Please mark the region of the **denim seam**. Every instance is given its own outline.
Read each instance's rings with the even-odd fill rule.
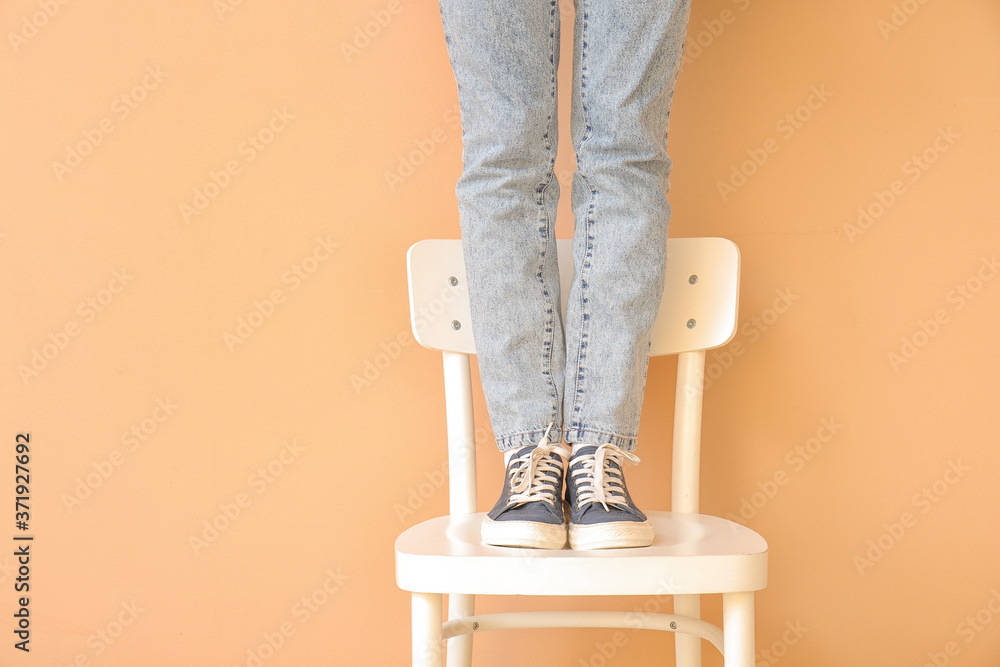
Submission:
[[[633,439],[638,436],[636,434],[626,435],[614,430],[610,430],[598,427],[589,426],[578,424],[571,424],[563,429],[568,432],[573,431],[584,431],[607,435],[628,439]]]
[[[545,433],[547,427],[538,428],[518,431],[506,434],[497,438],[499,440],[507,440],[520,437],[527,435],[534,435],[536,434],[541,435]]]
[[[585,253],[579,269],[580,291],[580,326],[578,355],[574,380],[572,419],[576,419],[583,408],[580,398],[585,389],[586,376],[585,371],[586,352],[589,324],[589,315],[587,311],[587,279],[593,254],[593,240],[592,229],[597,191],[590,182],[581,168],[580,156],[585,151],[577,149],[577,170],[582,182],[590,189],[591,195],[586,217],[583,223],[585,238]],[[580,0],[582,18],[580,34],[581,44],[580,69],[580,100],[582,117],[585,128],[584,134],[579,143],[581,149],[591,135],[592,131],[587,103],[587,32],[589,15],[586,6],[588,0]]]
[[[636,435],[625,435],[612,431],[596,428],[578,426],[565,428],[564,439],[567,443],[572,445],[583,444],[601,444],[590,439],[590,436],[597,436],[600,440],[609,442],[627,451],[636,451],[638,443]]]
[[[495,438],[500,451],[537,444],[546,431],[546,427],[524,431],[520,431],[508,434]],[[550,442],[556,442],[555,437],[556,432],[560,437],[560,443],[563,430],[560,426],[559,430],[554,429],[550,433]],[[525,436],[530,436],[530,440],[525,440]]]
[[[559,392],[552,378],[552,351],[554,344],[555,328],[554,307],[551,294],[544,281],[544,271],[545,259],[551,245],[552,222],[548,217],[545,205],[546,195],[554,177],[555,155],[551,140],[553,118],[558,116],[551,110],[547,120],[547,125],[542,137],[546,149],[549,154],[549,159],[543,179],[536,190],[537,196],[536,200],[541,224],[539,231],[541,235],[541,249],[539,253],[540,262],[536,276],[541,286],[543,295],[547,303],[546,315],[548,319],[543,339],[542,360],[542,374],[545,378],[550,394],[550,412],[555,416],[558,412]],[[553,104],[556,104],[556,79],[557,75],[555,63],[556,55],[555,23],[558,19],[558,7],[557,0],[551,0],[550,7],[549,42],[549,61],[552,66],[550,80],[550,93]]]

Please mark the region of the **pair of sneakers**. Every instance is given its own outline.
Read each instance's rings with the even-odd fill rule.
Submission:
[[[597,549],[650,546],[655,533],[651,523],[632,501],[625,484],[622,467],[624,460],[634,465],[639,462],[638,457],[611,444],[575,446],[572,453],[562,445],[548,443],[548,429],[538,444],[526,446],[511,454],[506,465],[505,481],[500,498],[483,522],[482,535],[484,543],[497,546],[562,549],[568,540],[572,549]],[[563,494],[564,484],[569,520],[567,525]]]

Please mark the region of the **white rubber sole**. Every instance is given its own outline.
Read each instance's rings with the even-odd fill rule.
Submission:
[[[626,548],[645,547],[652,544],[655,532],[651,522],[635,522],[622,521],[591,524],[570,524],[567,532],[571,549],[587,550],[592,549]]]
[[[567,539],[566,524],[547,524],[536,522],[514,521],[495,521],[488,517],[484,517],[481,534],[484,543],[495,546],[548,549],[561,549],[565,547]]]

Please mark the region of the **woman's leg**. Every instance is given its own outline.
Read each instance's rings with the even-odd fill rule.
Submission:
[[[572,511],[569,540],[576,547],[639,546],[652,540],[652,528],[627,495],[621,468],[636,446],[652,329],[662,294],[666,256],[666,240],[670,211],[667,197],[670,162],[666,149],[669,112],[686,34],[690,0],[577,0],[574,55],[573,138],[578,160],[572,195],[576,225],[574,239],[575,276],[571,285],[566,320],[567,362],[564,410],[567,443],[574,444],[568,483]]]
[[[538,443],[550,423],[555,424],[549,438],[559,443],[562,429],[562,399],[565,353],[554,229],[559,186],[554,174],[557,139],[556,87],[559,47],[559,9],[556,0],[440,0],[448,50],[458,86],[463,132],[463,172],[456,188],[479,368],[491,422],[500,450],[505,451]]]
[[[563,483],[567,451],[561,445],[565,352],[554,229],[558,191],[554,170],[557,141],[556,86],[559,46],[559,8],[556,0],[440,0],[449,54],[458,86],[463,128],[463,171],[457,190],[473,330],[485,398],[499,448],[506,453],[506,473],[500,498],[484,520],[481,536],[490,545],[562,549],[567,535],[563,510]]]

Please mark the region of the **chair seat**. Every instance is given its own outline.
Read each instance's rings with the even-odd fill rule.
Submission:
[[[583,551],[523,549],[483,545],[480,530],[485,513],[434,518],[407,529],[395,542],[397,585],[405,591],[427,593],[503,595],[615,595],[704,594],[762,590],[766,586],[767,544],[761,536],[743,525],[709,515],[664,512],[647,512],[657,534],[650,547]]]

